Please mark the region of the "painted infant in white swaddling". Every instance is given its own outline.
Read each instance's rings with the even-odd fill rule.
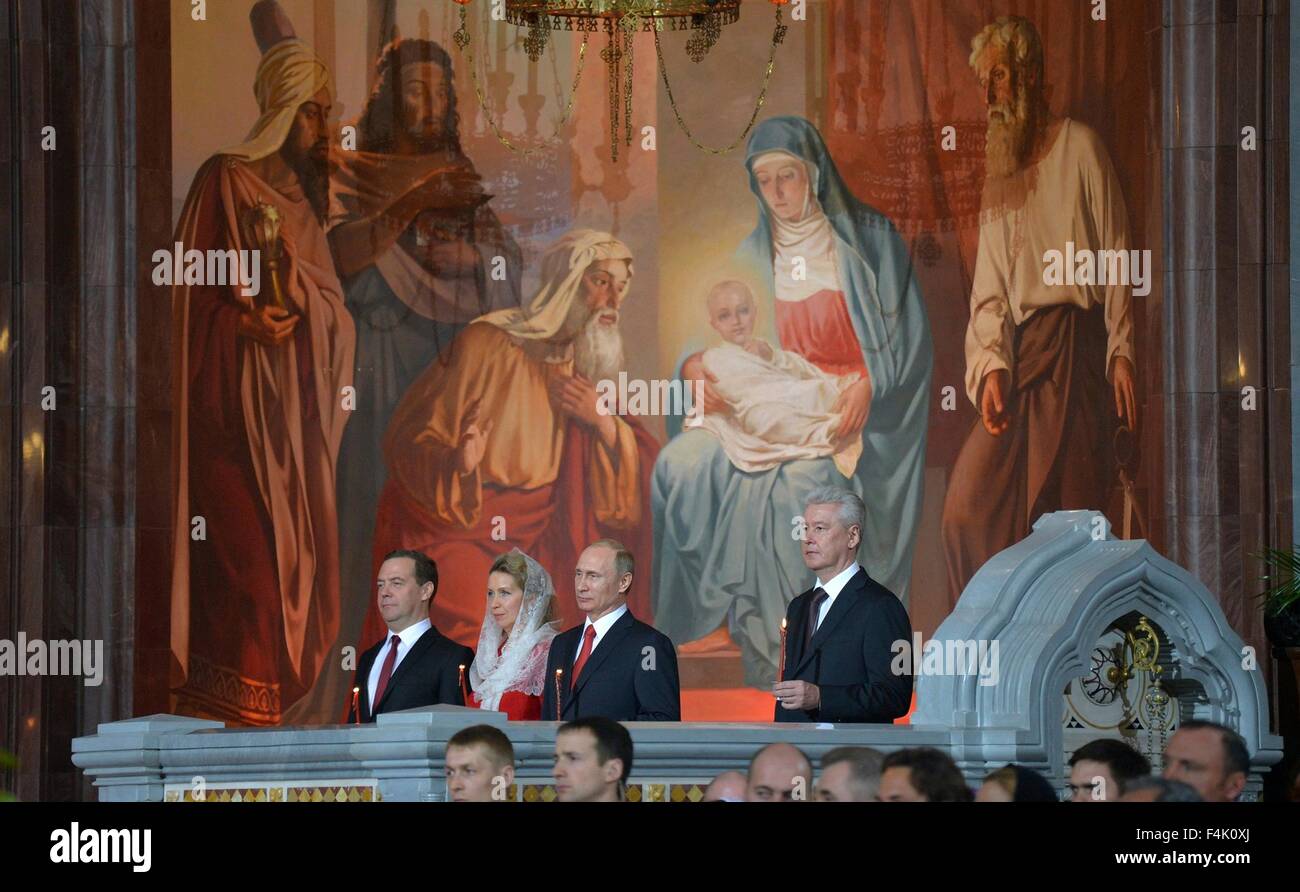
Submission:
[[[740,471],[762,472],[788,461],[832,456],[837,469],[846,477],[852,476],[862,453],[861,438],[853,435],[847,443],[836,438],[841,416],[832,410],[842,392],[859,378],[856,374],[838,376],[825,373],[798,354],[782,350],[753,335],[757,314],[756,304],[751,291],[742,281],[726,280],[712,287],[707,298],[709,322],[725,342],[693,357],[683,366],[682,377],[690,381],[707,377],[712,388],[730,405],[730,414],[711,413],[686,420],[687,428],[700,426],[717,436],[728,458]]]

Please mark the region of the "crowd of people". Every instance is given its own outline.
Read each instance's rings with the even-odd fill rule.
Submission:
[[[1196,720],[1184,722],[1167,742],[1161,774],[1154,774],[1147,758],[1125,742],[1111,738],[1094,740],[1076,750],[1068,761],[1069,781],[1062,791],[1036,769],[1012,763],[990,772],[973,790],[950,755],[931,747],[904,748],[885,754],[868,747],[840,746],[822,754],[816,774],[812,760],[796,746],[782,742],[765,745],[753,755],[745,771],[723,770],[706,786],[703,802],[1057,802],[1233,802],[1243,793],[1249,771],[1249,753],[1241,736],[1221,724]],[[589,717],[561,724],[556,735],[553,780],[558,802],[625,801],[634,758],[632,735],[621,723],[602,717]],[[445,757],[447,798],[452,801],[517,801],[514,749],[506,733],[491,725],[474,725],[460,730],[448,740]]]

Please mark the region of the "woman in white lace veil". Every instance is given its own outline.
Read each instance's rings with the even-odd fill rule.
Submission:
[[[487,604],[475,658],[470,670],[470,681],[474,691],[472,702],[484,709],[506,711],[512,720],[540,718],[540,704],[550,643],[557,632],[557,602],[551,577],[541,565],[517,548],[496,558],[489,572]]]

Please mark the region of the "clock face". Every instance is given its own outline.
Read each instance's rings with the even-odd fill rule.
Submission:
[[[1120,630],[1112,629],[1104,633],[1091,652],[1089,670],[1070,684],[1065,693],[1066,707],[1066,726],[1116,731],[1133,727],[1149,685],[1147,672],[1139,672],[1127,679],[1122,677],[1125,636]]]
[[[1162,754],[1168,737],[1178,726],[1177,704],[1163,685],[1154,679],[1151,671],[1132,669],[1126,674],[1122,668],[1137,657],[1138,663],[1148,665],[1159,646],[1160,630],[1144,618],[1135,631],[1136,643],[1125,652],[1126,635],[1118,629],[1110,629],[1101,636],[1091,651],[1087,671],[1067,685],[1064,693],[1063,740],[1067,757],[1081,745],[1103,736],[1123,741],[1148,758],[1157,772],[1162,767]],[[1156,678],[1166,678],[1167,664]]]
[[[1112,680],[1116,677],[1120,664],[1113,649],[1099,646],[1093,649],[1091,656],[1091,671],[1080,679],[1082,691],[1091,702],[1100,707],[1108,706],[1117,698],[1118,692]]]

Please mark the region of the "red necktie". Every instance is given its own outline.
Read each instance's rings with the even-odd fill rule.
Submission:
[[[573,667],[573,671],[571,677],[571,689],[576,685],[576,681],[587,661],[593,648],[596,634],[594,625],[588,625],[584,634],[583,644],[577,659]]]
[[[375,711],[381,701],[387,685],[389,682],[395,666],[398,648],[401,638],[397,635],[393,635],[391,639],[391,646],[381,670],[381,674],[378,680],[374,699],[371,705],[371,715],[375,716]]]

